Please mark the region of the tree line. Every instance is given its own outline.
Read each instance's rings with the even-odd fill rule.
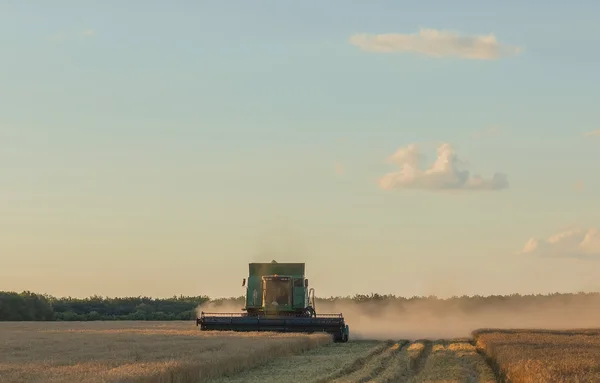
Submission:
[[[0,292],[0,321],[82,321],[105,320],[189,320],[195,318],[197,306],[210,301],[210,297],[202,296],[176,296],[169,298],[157,299],[149,297],[117,297],[113,298],[97,296],[82,298],[63,297],[58,298],[45,294],[38,294],[26,291],[20,293],[12,292]]]
[[[212,299],[207,296],[174,296],[170,298],[130,297],[112,297],[93,296],[85,298],[57,297],[25,291],[20,293],[14,292],[0,291],[0,321],[74,321],[115,320],[192,320],[196,318],[198,306],[212,302],[216,308],[220,305],[233,303],[242,308],[244,304],[244,297]],[[428,310],[442,313],[446,310],[462,310],[471,312],[493,306],[498,309],[503,305],[510,305],[513,309],[521,307],[530,309],[547,305],[588,304],[600,304],[600,293],[582,293],[564,293],[525,295],[457,296],[443,299],[432,296],[399,297],[394,295],[365,294],[343,297],[317,298],[315,304],[317,311],[325,303],[359,305],[369,307],[369,313],[376,315],[379,311],[391,306],[399,310],[408,310],[415,305],[426,306]]]

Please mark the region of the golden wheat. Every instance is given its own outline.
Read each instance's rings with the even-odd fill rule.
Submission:
[[[148,382],[200,382],[237,373],[265,363],[277,357],[287,356],[330,343],[332,338],[324,334],[310,335],[298,334],[244,333],[202,332],[189,322],[58,322],[0,323],[0,382],[105,382],[109,381]]]
[[[476,340],[476,346],[491,358],[502,376],[511,382],[520,383],[569,382],[600,382],[600,330],[583,330],[561,331],[539,330],[481,330],[473,333]]]
[[[538,330],[482,330],[474,332],[476,347],[465,339],[429,341],[352,341],[335,345],[328,335],[252,333],[200,332],[192,322],[40,322],[0,323],[0,382],[26,381],[31,382],[201,382],[210,380],[219,383],[292,381],[313,382],[494,382],[494,373],[477,350],[485,354],[501,375],[514,383],[600,381],[600,330],[562,331]]]

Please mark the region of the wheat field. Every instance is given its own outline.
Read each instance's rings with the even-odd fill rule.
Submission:
[[[498,370],[500,376],[508,381],[524,383],[567,382],[600,382],[600,330],[586,330],[553,331],[549,330],[478,330],[473,333],[477,347],[485,353]]]
[[[506,381],[517,383],[543,382],[585,382],[600,381],[600,330],[551,331],[547,330],[480,330],[473,332],[473,338],[406,340],[351,340],[347,343],[333,343],[330,336],[323,334],[299,334],[200,332],[192,322],[123,322],[0,322],[0,382],[197,382],[234,383],[249,382],[272,383],[284,381],[293,382],[330,383],[453,382],[474,382],[487,383]]]
[[[201,332],[191,322],[40,322],[0,323],[0,382],[202,382],[244,371],[278,357],[287,356],[327,344],[333,340],[327,335]]]

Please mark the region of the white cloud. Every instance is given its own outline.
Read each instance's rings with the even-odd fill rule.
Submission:
[[[431,168],[425,170],[421,170],[421,163],[424,157],[415,143],[406,147],[398,149],[393,155],[389,157],[389,161],[400,167],[400,171],[388,173],[379,179],[379,186],[385,190],[398,189],[418,189],[441,190],[455,189],[474,190],[498,190],[508,188],[507,176],[502,173],[495,173],[492,177],[486,179],[478,175],[471,176],[469,171],[458,169],[464,162],[459,159],[452,147],[445,142],[437,148],[437,157]]]
[[[95,35],[95,31],[91,29],[87,30],[83,32],[82,31],[82,36],[86,37],[90,37]]]
[[[600,229],[592,227],[592,228],[571,227],[546,239],[541,239],[531,238],[519,253],[520,254],[536,255],[546,257],[588,258],[600,257]]]
[[[589,132],[584,133],[584,136],[600,136],[600,129],[598,130],[597,130]]]
[[[350,43],[365,51],[382,53],[399,52],[412,52],[438,58],[449,57],[457,57],[467,59],[492,60],[512,56],[522,52],[523,48],[501,44],[497,40],[493,34],[486,35],[464,36],[460,35],[456,32],[431,29],[421,29],[418,33],[408,34],[396,34],[392,33],[375,35],[369,34],[357,34],[350,37]]]

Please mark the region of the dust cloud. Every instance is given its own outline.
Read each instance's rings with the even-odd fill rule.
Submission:
[[[600,294],[578,295],[566,294],[551,296],[516,296],[476,298],[432,299],[417,299],[413,300],[356,302],[347,300],[335,301],[317,300],[315,307],[318,314],[331,314],[342,313],[349,327],[351,339],[372,339],[376,340],[397,339],[415,340],[419,339],[470,338],[472,331],[483,328],[522,329],[540,328],[557,330],[583,328],[600,328]],[[219,313],[242,313],[243,302],[221,301],[208,303],[198,307],[197,314],[201,311]]]
[[[600,296],[574,296],[556,296],[511,298],[507,297],[489,298],[480,298],[480,302],[475,302],[468,298],[447,300],[418,300],[392,303],[376,302],[355,303],[351,302],[317,302],[316,312],[320,313],[342,313],[350,329],[350,336],[354,339],[374,339],[378,340],[395,339],[415,340],[419,339],[470,338],[474,330],[485,328],[522,329],[540,328],[557,330],[579,328],[600,328]]]

